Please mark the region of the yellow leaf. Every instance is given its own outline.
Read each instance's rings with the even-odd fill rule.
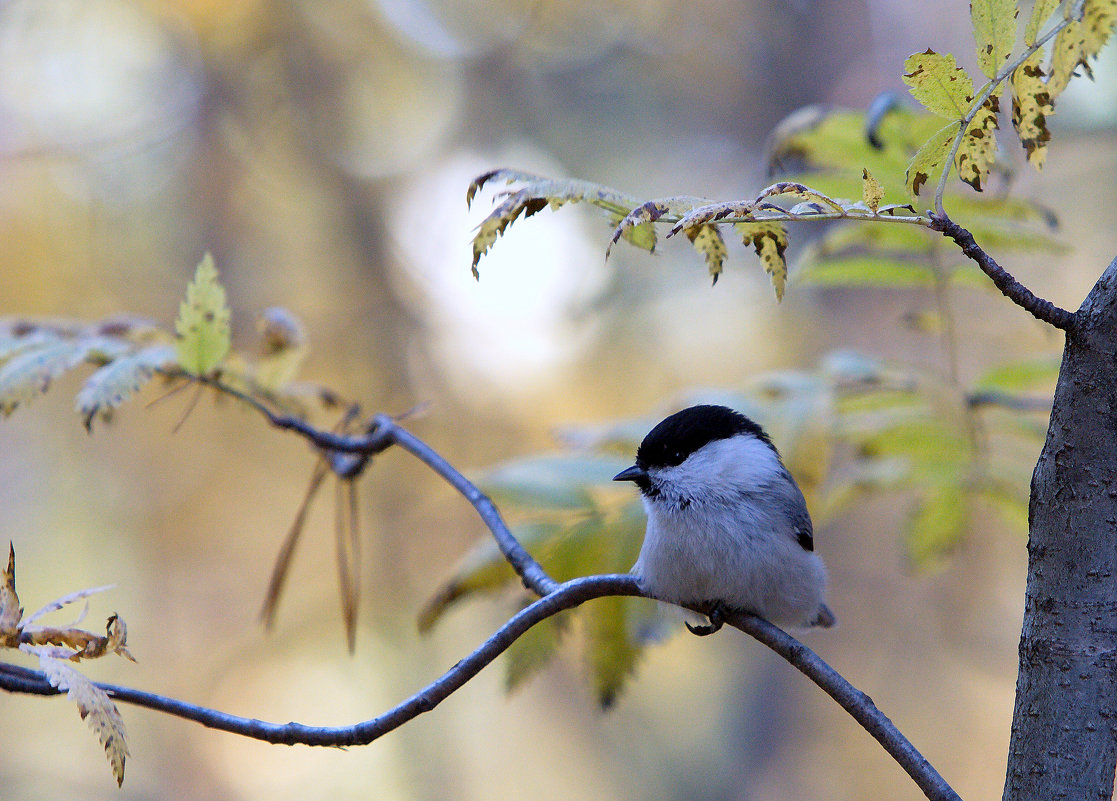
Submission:
[[[1061,0],[1036,0],[1024,32],[1024,43],[1026,47],[1033,47],[1038,37],[1040,28],[1052,15],[1060,4]]]
[[[954,139],[960,127],[960,122],[947,124],[927,140],[909,162],[906,173],[906,185],[909,192],[913,197],[918,197],[922,187],[941,166],[947,157]]]
[[[941,55],[929,49],[924,52],[911,55],[905,62],[904,82],[908,84],[910,93],[928,110],[942,117],[959,120],[965,116],[973,99],[973,81],[964,69],[957,67],[954,55]]]
[[[1081,59],[1083,63],[1097,55],[1113,33],[1115,24],[1117,20],[1117,0],[1087,0],[1082,23],[1085,29]]]
[[[1084,38],[1082,27],[1080,23],[1072,21],[1057,34],[1052,46],[1047,89],[1052,99],[1056,98],[1066,87],[1080,62]]]
[[[715,225],[702,225],[683,229],[696,250],[704,256],[713,284],[716,284],[723,270],[724,263],[728,255],[728,251],[724,239]]]
[[[179,364],[186,373],[197,376],[205,376],[219,365],[228,352],[231,340],[230,325],[230,311],[227,306],[225,291],[220,282],[211,254],[207,253],[197,267],[194,280],[188,284],[186,300],[181,303],[175,325],[177,335],[176,350]]]
[[[878,211],[879,205],[885,194],[884,190],[880,183],[875,179],[867,169],[863,169],[862,182],[862,198],[864,203],[875,213]]]
[[[958,545],[965,534],[969,524],[969,504],[965,492],[957,486],[947,486],[929,493],[910,521],[907,536],[908,556],[916,567],[925,567],[937,557],[941,557]]]
[[[999,70],[1006,64],[1015,43],[1017,10],[1016,0],[970,0],[971,17],[979,67],[987,77],[994,78]]]
[[[960,179],[969,184],[977,191],[982,191],[982,181],[987,178],[996,155],[996,147],[995,132],[998,127],[999,100],[994,94],[986,100],[966,130],[955,157],[955,165]]]
[[[656,234],[654,226],[654,222],[667,212],[667,205],[651,200],[641,204],[616,221],[612,238],[606,250],[606,260],[610,256],[612,247],[622,237],[648,251],[653,253],[656,243]]]
[[[787,266],[784,255],[788,242],[786,228],[781,222],[771,222],[759,221],[734,223],[734,228],[741,237],[745,245],[751,244],[760,258],[770,279],[778,301],[782,300],[786,284],[787,274]]]
[[[1012,123],[1026,152],[1028,161],[1038,170],[1044,166],[1047,144],[1050,139],[1050,133],[1047,127],[1047,117],[1054,112],[1054,106],[1044,81],[1044,73],[1040,64],[1043,51],[1037,51],[1014,71],[1011,78],[1012,92]]]

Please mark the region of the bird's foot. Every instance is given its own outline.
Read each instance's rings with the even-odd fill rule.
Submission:
[[[719,601],[714,604],[710,609],[707,616],[710,621],[708,625],[693,625],[688,622],[684,622],[686,626],[691,633],[697,636],[707,636],[717,632],[724,626],[726,609],[723,603]]]

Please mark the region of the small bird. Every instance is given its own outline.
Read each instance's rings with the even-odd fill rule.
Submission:
[[[635,482],[641,493],[648,520],[640,555],[633,569],[643,589],[654,597],[671,602],[707,606],[711,625],[687,626],[694,634],[709,635],[720,628],[728,607],[748,611],[779,625],[800,628],[833,626],[837,620],[824,602],[826,574],[823,562],[813,549],[813,528],[803,495],[763,428],[743,414],[723,406],[699,405],[672,414],[655,426],[640,443],[634,465],[618,473],[613,480]]]

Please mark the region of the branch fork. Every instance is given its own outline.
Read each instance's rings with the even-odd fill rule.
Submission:
[[[561,583],[555,581],[515,538],[491,500],[437,452],[386,414],[373,417],[364,434],[344,435],[318,429],[300,419],[275,413],[262,403],[212,379],[198,379],[245,402],[264,415],[273,427],[293,431],[327,454],[351,455],[366,461],[395,444],[423,462],[470,503],[527,589],[538,597],[441,676],[382,715],[348,726],[321,727],[295,723],[272,723],[229,714],[165,696],[113,684],[97,684],[117,700],[191,720],[208,727],[276,744],[323,746],[366,745],[431,709],[464,685],[532,627],[555,614],[599,597],[616,596],[648,597],[633,575],[593,575]],[[764,619],[738,610],[729,610],[723,621],[768,646],[835,700],[894,758],[931,801],[961,801],[953,789],[873,702],[804,644]],[[8,692],[44,695],[58,694],[42,672],[0,662],[0,687]]]

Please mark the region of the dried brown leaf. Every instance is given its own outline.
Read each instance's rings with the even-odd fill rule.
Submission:
[[[14,544],[10,543],[8,563],[0,583],[0,645],[8,647],[16,647],[18,643],[22,613],[15,585],[15,567]]]
[[[39,658],[40,666],[52,686],[66,693],[68,699],[77,705],[80,715],[97,735],[104,748],[119,787],[124,780],[125,764],[128,751],[126,740],[127,734],[120,712],[107,693],[64,661],[72,658],[65,648],[46,646],[24,645],[20,649]]]

